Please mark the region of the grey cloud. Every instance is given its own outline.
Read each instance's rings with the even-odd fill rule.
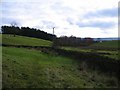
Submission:
[[[60,2],[58,2],[54,3],[52,6],[51,4],[51,9],[53,9],[56,13],[61,14],[67,14],[72,13],[73,9],[69,7],[65,6]]]
[[[89,12],[83,17],[87,18],[100,17],[117,17],[118,15],[118,8],[113,8],[109,9],[99,10],[95,12]]]
[[[45,24],[46,28],[50,29],[54,27],[56,27],[55,23],[51,22],[52,21],[47,21],[43,20],[42,22],[44,26]]]
[[[73,23],[73,19],[71,18],[67,18],[66,21],[71,25],[75,24]]]
[[[103,29],[110,28],[116,25],[115,24],[114,22],[106,22],[94,21],[96,22],[83,23],[78,22],[80,23],[76,23],[76,25],[78,25],[80,27],[94,27]]]

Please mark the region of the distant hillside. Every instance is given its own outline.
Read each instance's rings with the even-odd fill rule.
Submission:
[[[105,41],[96,43],[91,45],[92,46],[98,47],[111,48],[118,48],[118,42],[120,45],[120,40],[113,40],[111,41]]]
[[[17,36],[13,37],[15,36],[8,34],[2,34],[2,43],[5,44],[18,45],[22,45],[35,46],[51,46],[52,44],[52,42],[47,40],[40,39],[28,37],[15,35]],[[1,33],[0,35],[1,37]]]

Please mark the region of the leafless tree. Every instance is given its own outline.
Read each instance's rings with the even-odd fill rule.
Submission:
[[[16,27],[17,25],[17,24],[14,20],[12,23],[11,21],[11,26],[12,26]]]
[[[15,29],[16,26],[17,28],[17,24],[14,20],[12,23],[11,21],[11,26]],[[15,36],[16,31],[15,33],[15,31],[17,30],[14,30],[14,38]]]

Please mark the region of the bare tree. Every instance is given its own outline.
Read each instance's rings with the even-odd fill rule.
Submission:
[[[11,26],[12,26],[16,27],[17,25],[17,24],[14,20],[12,23],[11,21]]]
[[[13,29],[15,29],[16,26],[17,28],[17,24],[14,20],[12,23],[11,21],[11,27],[12,25]],[[14,36],[15,38],[16,31],[17,30],[12,30],[14,31],[13,34],[14,32]]]

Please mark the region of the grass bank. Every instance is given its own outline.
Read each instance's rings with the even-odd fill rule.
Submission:
[[[5,34],[3,34],[1,35],[0,33],[0,38],[2,35],[2,43],[4,44],[17,45],[21,45],[34,46],[52,46],[52,42],[50,41],[41,39],[29,37],[21,36],[16,35],[15,38],[13,35],[7,34],[9,35]]]
[[[120,60],[119,58],[119,54],[120,54],[118,50],[109,50],[99,49],[89,48],[75,47],[61,47],[61,49],[69,51],[74,51],[82,53],[82,52],[85,53],[93,53],[98,54],[102,56],[106,57],[117,60]]]
[[[85,62],[80,63],[77,61],[76,60],[54,54],[47,54],[38,50],[32,49],[28,49],[9,47],[3,47],[3,59],[2,63],[3,69],[3,88],[17,88],[15,87],[22,88],[83,88],[88,87],[86,88],[99,87],[118,87],[117,78],[106,73],[107,74],[103,73],[94,70],[90,71]]]

